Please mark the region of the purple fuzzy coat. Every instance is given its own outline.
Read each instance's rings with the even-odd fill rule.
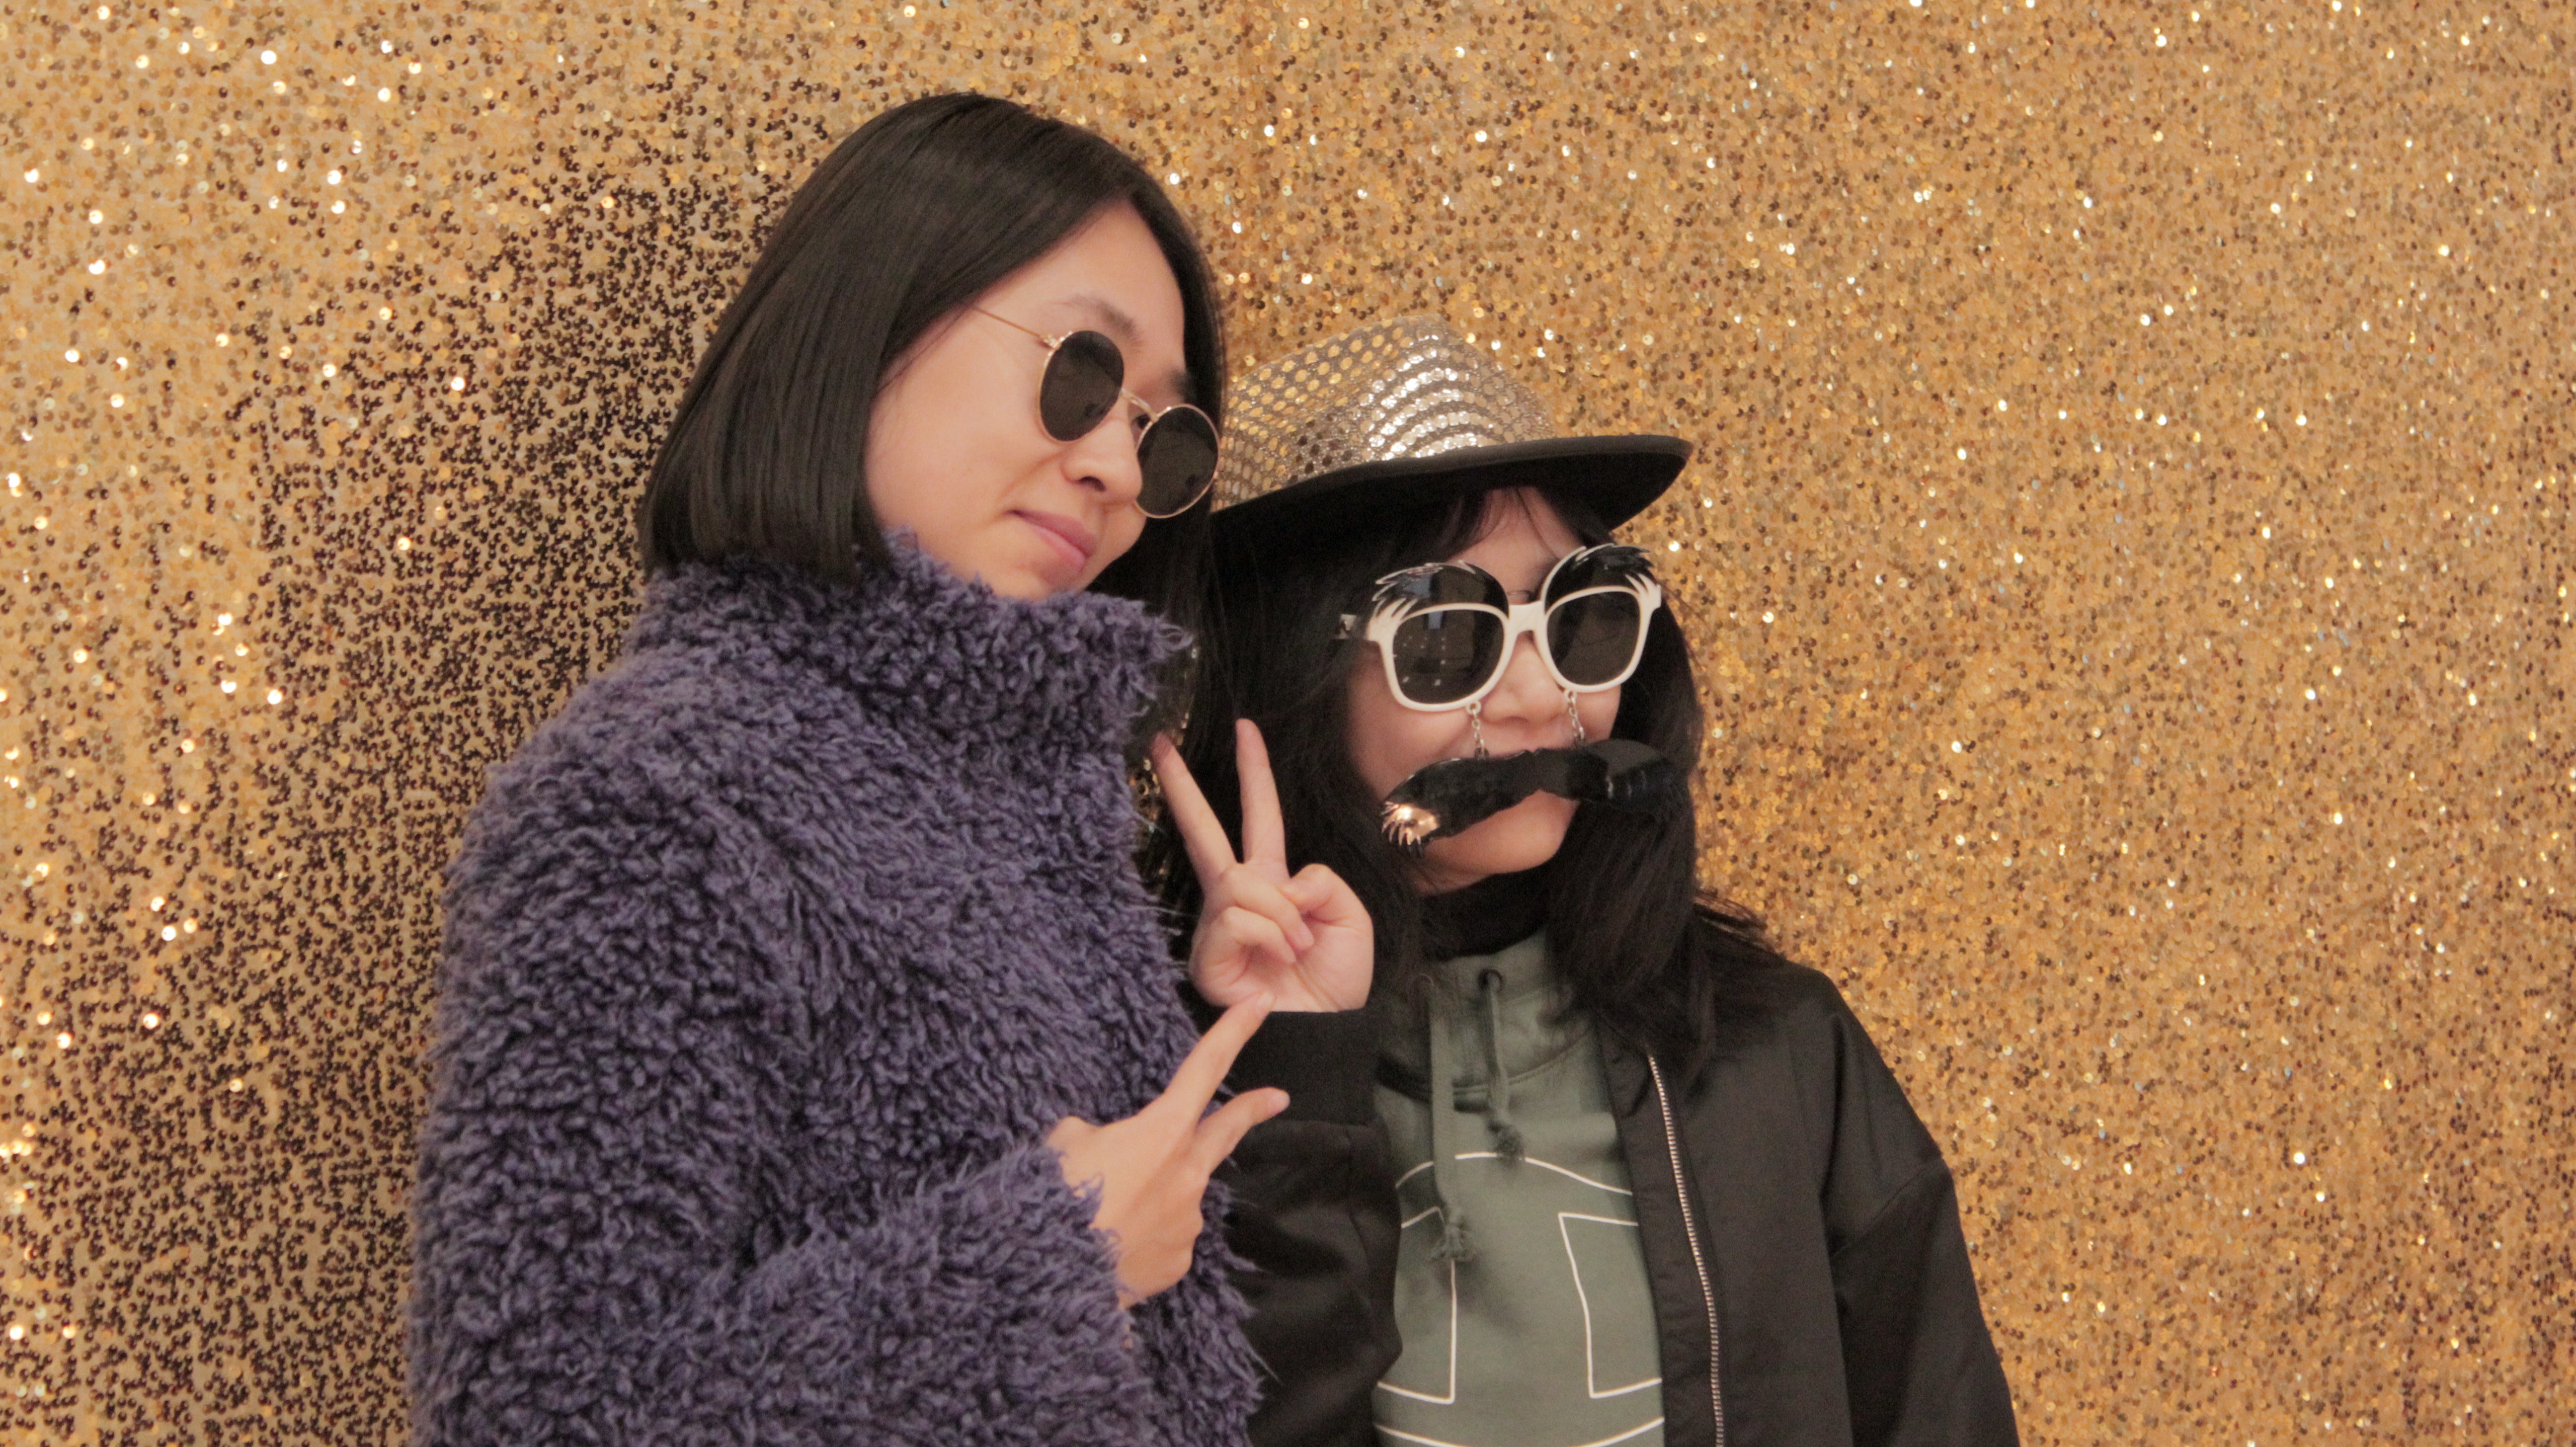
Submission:
[[[411,1337],[416,1438],[421,1444],[832,1443],[1226,1444],[1241,1441],[1256,1387],[1221,1244],[1211,1231],[1189,1276],[1129,1314],[1116,1306],[1111,1261],[1043,1138],[1061,1116],[1118,1119],[1155,1097],[1192,1043],[1160,924],[1130,865],[1136,822],[1120,750],[1177,635],[1131,603],[1083,594],[1032,604],[1002,600],[908,552],[850,588],[765,564],[686,569],[653,585],[619,666],[587,686],[494,777],[450,877],[430,1111],[421,1140]]]

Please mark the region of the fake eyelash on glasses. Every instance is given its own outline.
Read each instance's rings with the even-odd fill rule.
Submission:
[[[1371,598],[1370,623],[1393,616],[1397,620],[1432,604],[1414,591],[1412,586],[1452,565],[1444,563],[1429,563],[1398,571],[1379,580]],[[1582,551],[1588,565],[1600,571],[1590,585],[1637,583],[1653,579],[1651,559],[1642,549],[1622,544],[1606,544]],[[1345,620],[1346,631],[1351,620]]]
[[[1409,590],[1409,586],[1437,575],[1449,564],[1430,563],[1403,570],[1379,580],[1372,595],[1370,624],[1391,617],[1399,619],[1429,605],[1430,601]]]
[[[1590,551],[1590,562],[1602,571],[1602,581],[1627,583],[1650,579],[1653,574],[1651,559],[1641,548],[1623,544],[1602,545]]]

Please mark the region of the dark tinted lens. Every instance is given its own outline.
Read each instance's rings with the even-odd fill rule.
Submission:
[[[1041,419],[1049,435],[1060,441],[1072,441],[1088,435],[1119,402],[1123,373],[1123,355],[1111,339],[1095,331],[1076,331],[1053,351],[1040,384]]]
[[[1558,673],[1577,687],[1603,687],[1619,677],[1635,654],[1643,619],[1638,596],[1624,588],[1584,594],[1557,605],[1547,615],[1547,644]]]
[[[1397,627],[1391,645],[1397,686],[1403,697],[1424,706],[1453,704],[1475,692],[1496,670],[1505,625],[1503,619],[1482,609],[1446,608],[1413,615]]]
[[[1178,406],[1164,412],[1140,437],[1137,450],[1142,480],[1139,506],[1148,516],[1167,517],[1185,510],[1204,492],[1212,478],[1218,459],[1217,433],[1209,418],[1194,407]]]
[[[1646,555],[1630,546],[1611,544],[1585,548],[1566,557],[1548,576],[1542,601],[1552,606],[1560,600],[1597,587],[1627,585],[1652,575]]]

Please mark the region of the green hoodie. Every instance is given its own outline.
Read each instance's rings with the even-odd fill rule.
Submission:
[[[1587,1021],[1570,1015],[1542,933],[1493,954],[1443,961],[1429,1009],[1388,1008],[1380,1018],[1378,1107],[1397,1171],[1401,1227],[1394,1304],[1404,1352],[1375,1391],[1375,1419],[1382,1442],[1443,1447],[1661,1447],[1660,1353],[1644,1255],[1600,1051]]]

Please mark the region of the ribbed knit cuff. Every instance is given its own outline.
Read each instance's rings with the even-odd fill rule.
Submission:
[[[1240,1052],[1226,1082],[1235,1093],[1270,1086],[1288,1091],[1291,1103],[1278,1119],[1324,1121],[1350,1125],[1374,1125],[1375,1034],[1366,1009],[1329,1012],[1273,1011]],[[1182,997],[1202,1031],[1220,1014],[1185,986]]]
[[[1365,1009],[1333,1012],[1274,1012],[1241,1051],[1228,1081],[1239,1090],[1272,1085],[1289,1091],[1290,1103],[1281,1118],[1325,1121],[1353,1125],[1374,1124],[1375,1036]]]

